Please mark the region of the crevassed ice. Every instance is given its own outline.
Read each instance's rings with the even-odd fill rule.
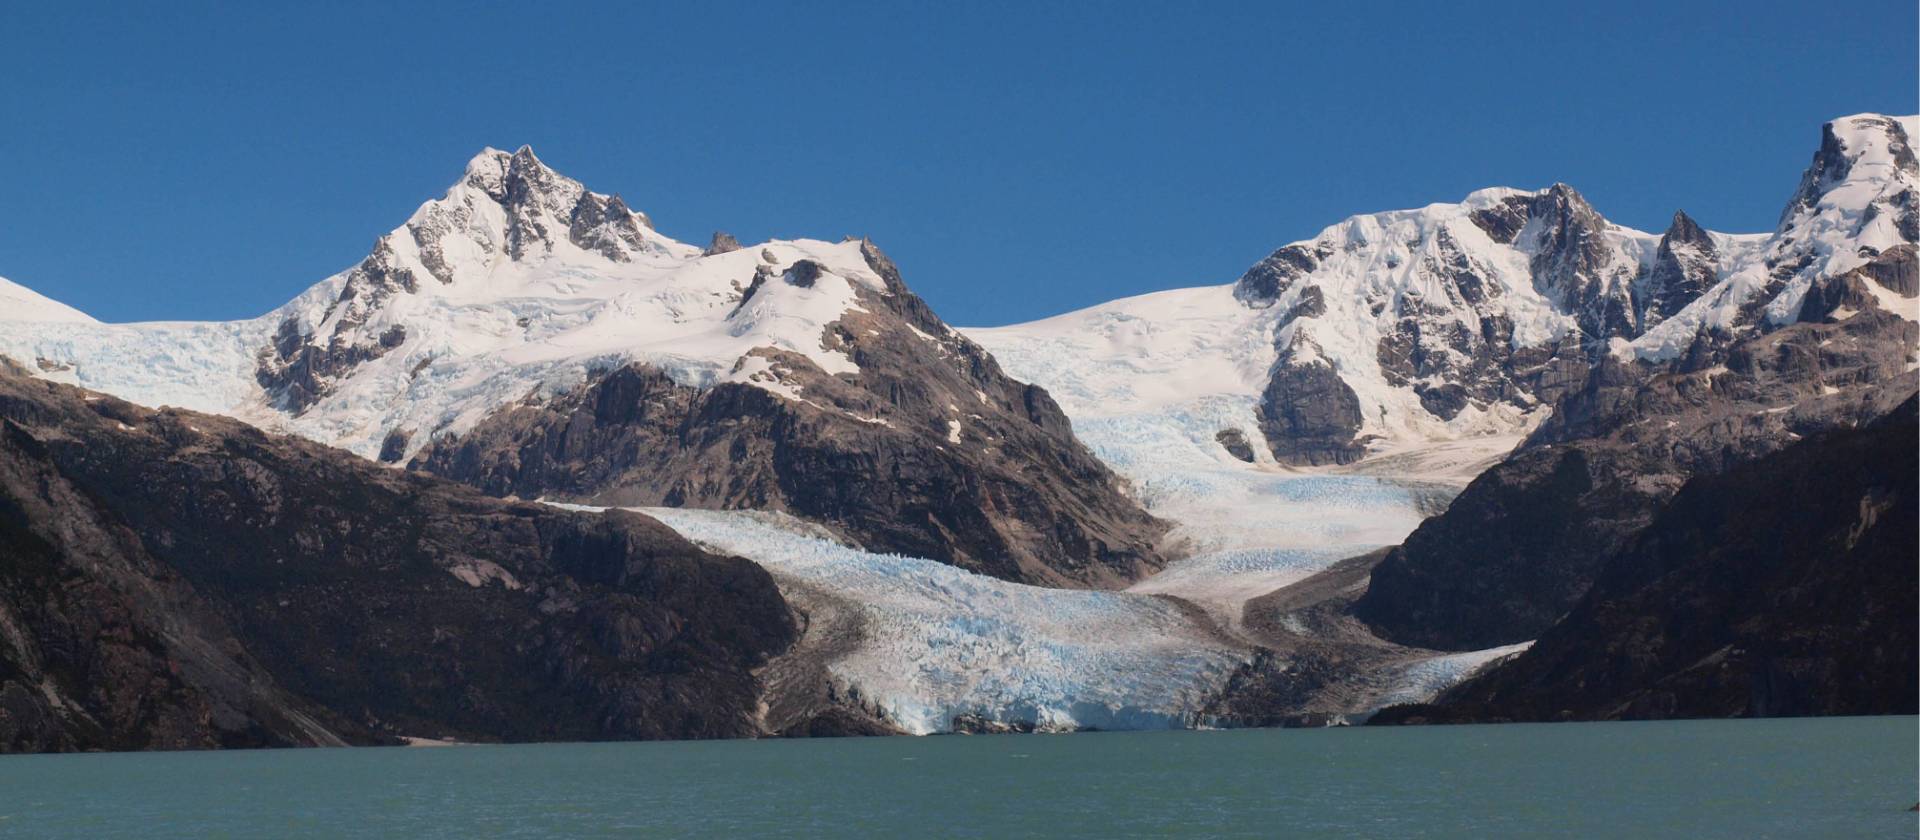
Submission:
[[[1149,729],[1188,726],[1204,703],[1250,655],[1245,648],[1223,643],[1165,600],[1137,594],[1033,587],[981,576],[933,561],[855,550],[782,525],[778,518],[753,513],[641,508],[699,544],[757,560],[778,578],[790,578],[845,596],[863,618],[867,639],[856,651],[830,665],[830,671],[908,731],[921,734],[948,731],[956,715],[972,714],[989,721],[1034,723],[1047,728]]]

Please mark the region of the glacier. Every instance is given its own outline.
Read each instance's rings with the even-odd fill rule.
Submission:
[[[629,509],[656,518],[703,548],[756,560],[786,592],[818,590],[840,597],[859,616],[860,642],[826,666],[840,687],[912,735],[950,732],[960,717],[1044,731],[1165,729],[1214,726],[1206,710],[1238,670],[1255,660],[1254,645],[1156,593],[1192,587],[1142,585],[1123,592],[1055,589],[1007,582],[929,560],[864,551],[841,543],[809,524],[778,513],[647,507]],[[1389,668],[1373,701],[1353,712],[1362,714],[1392,703],[1426,700],[1487,664],[1525,649],[1525,644],[1484,651],[1420,656]],[[1200,585],[1263,571],[1300,575],[1351,555],[1342,547],[1313,550],[1223,553],[1197,559],[1157,577],[1191,575]],[[1220,575],[1206,575],[1206,568],[1235,567]]]
[[[930,560],[865,552],[810,533],[808,527],[776,514],[667,508],[639,508],[703,547],[760,561],[783,585],[806,584],[846,597],[863,620],[862,644],[828,666],[834,675],[908,733],[948,732],[956,715],[1047,729],[1159,729],[1195,725],[1198,711],[1233,671],[1251,660],[1249,649],[1225,640],[1166,599],[1120,592],[1051,589],[1001,581]]]
[[[1260,652],[1242,620],[1247,602],[1379,547],[1396,544],[1542,420],[1542,408],[1524,401],[1471,406],[1444,420],[1424,408],[1412,389],[1385,379],[1376,352],[1403,300],[1446,298],[1422,264],[1454,254],[1467,257],[1498,296],[1516,346],[1554,343],[1577,327],[1558,301],[1533,285],[1528,260],[1542,231],[1519,230],[1511,242],[1493,240],[1470,216],[1527,193],[1496,187],[1453,203],[1351,217],[1296,245],[1315,248],[1316,315],[1296,317],[1309,283],[1298,283],[1264,308],[1245,305],[1232,283],[1152,292],[1021,325],[963,330],[1015,378],[1045,387],[1071,420],[1075,435],[1122,478],[1147,510],[1175,523],[1169,538],[1185,557],[1123,591],[1048,590],[987,578],[928,560],[867,552],[777,513],[641,508],[695,542],[760,562],[796,599],[824,591],[860,613],[862,638],[826,665],[832,677],[909,733],[949,732],[958,716],[1053,729],[1208,726],[1207,706]],[[802,354],[827,374],[858,372],[854,360],[822,343],[824,328],[857,307],[858,292],[886,292],[856,241],[777,240],[735,250],[701,249],[656,232],[646,217],[547,169],[530,153],[484,150],[458,182],[379,240],[377,268],[417,286],[354,309],[355,268],[326,278],[272,313],[237,322],[105,324],[12,282],[0,279],[0,350],[43,376],[141,402],[224,414],[376,458],[391,430],[416,429],[400,460],[437,435],[458,434],[501,406],[563,393],[603,368],[644,360],[689,387],[741,381],[794,401],[808,398],[749,353],[765,346]],[[1708,234],[1723,259],[1705,293],[1642,334],[1611,344],[1621,358],[1670,359],[1705,329],[1731,327],[1769,283],[1768,262],[1806,255],[1810,262],[1763,306],[1773,323],[1795,318],[1809,278],[1860,265],[1860,246],[1881,247],[1898,239],[1883,208],[1915,187],[1875,122],[1894,119],[1909,136],[1920,132],[1916,118],[1862,115],[1834,121],[1832,143],[1851,168],[1835,183],[1819,183],[1772,234]],[[1284,347],[1294,363],[1327,363],[1355,392],[1363,408],[1366,457],[1344,466],[1300,467],[1278,463],[1262,441],[1256,407]],[[360,365],[302,412],[277,404],[259,380],[263,349],[276,347],[287,324],[311,347],[337,336],[365,343],[401,326],[405,341]],[[1522,646],[1461,653],[1409,651],[1373,680],[1367,705],[1423,700]],[[1609,224],[1598,234],[1614,281],[1650,264],[1660,236]],[[539,186],[534,200],[509,207],[496,197],[509,174]],[[805,262],[821,270],[806,282],[752,283]],[[1230,430],[1253,442],[1250,461],[1234,456],[1217,437]],[[1478,319],[1467,307],[1441,307],[1435,322]],[[560,232],[531,246],[499,231]],[[459,570],[473,586],[492,580],[482,566]],[[948,442],[962,439],[962,420],[950,420]]]
[[[832,678],[907,733],[946,732],[959,717],[1046,730],[1167,728],[1210,725],[1206,707],[1259,652],[1239,626],[1245,602],[1378,546],[1396,543],[1515,437],[1483,434],[1463,442],[1419,440],[1399,461],[1385,456],[1343,468],[1295,469],[1278,465],[1261,448],[1250,465],[1225,456],[1213,436],[1220,428],[1254,429],[1254,398],[1274,356],[1272,316],[1240,305],[1226,286],[1159,293],[1020,327],[970,331],[1015,377],[1047,387],[1071,418],[1080,440],[1125,479],[1149,511],[1173,521],[1184,559],[1124,592],[1061,590],[1011,584],[933,561],[867,552],[781,514],[642,508],[696,543],[760,562],[797,602],[823,591],[858,611],[861,641],[826,665]],[[808,397],[775,377],[751,350],[768,346],[801,353],[826,372],[858,372],[851,359],[822,345],[823,328],[857,306],[856,289],[885,292],[855,241],[779,240],[715,254],[669,239],[633,213],[639,240],[614,258],[557,236],[546,251],[510,258],[495,234],[505,210],[486,193],[495,169],[519,160],[568,202],[590,193],[539,166],[529,152],[486,151],[474,159],[462,181],[384,237],[375,255],[422,280],[412,293],[388,297],[360,323],[348,323],[354,269],[329,277],[274,311],[242,321],[105,324],[8,281],[0,281],[0,300],[9,303],[0,349],[43,376],[148,404],[223,414],[374,457],[392,428],[420,429],[402,459],[434,435],[458,434],[503,405],[561,394],[601,368],[642,360],[695,388],[737,380],[798,401]],[[329,333],[372,336],[401,325],[408,339],[391,352],[365,362],[303,412],[277,405],[258,379],[262,355],[290,322],[316,347]],[[1414,664],[1386,676],[1416,694],[1437,690],[1470,669]],[[757,274],[787,270],[805,259],[823,268],[810,284],[766,283],[748,299],[742,291]],[[453,572],[469,586],[496,580],[489,569],[464,567]],[[1432,470],[1428,453],[1450,448],[1456,456]]]

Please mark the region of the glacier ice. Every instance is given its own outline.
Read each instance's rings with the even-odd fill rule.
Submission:
[[[829,668],[910,732],[946,731],[957,714],[1057,728],[1192,726],[1207,701],[1252,652],[1234,633],[1245,601],[1375,547],[1395,543],[1540,418],[1516,406],[1470,407],[1446,422],[1423,410],[1412,390],[1385,382],[1375,352],[1400,298],[1446,296],[1418,267],[1446,237],[1469,254],[1499,294],[1517,344],[1552,342],[1571,324],[1528,279],[1526,231],[1511,245],[1492,242],[1467,214],[1521,193],[1495,188],[1450,204],[1352,217],[1318,235],[1327,253],[1313,281],[1324,289],[1325,316],[1286,321],[1305,283],[1263,310],[1240,303],[1231,284],[1156,292],[1012,327],[966,330],[1015,378],[1045,386],[1071,419],[1077,436],[1124,479],[1148,510],[1171,521],[1188,557],[1123,592],[1051,590],[1006,583],[926,560],[860,552],[772,514],[653,509],[648,512],[696,541],[759,561],[783,581],[832,593],[858,608],[868,637]],[[852,359],[822,346],[823,327],[856,306],[857,291],[883,291],[856,243],[788,239],[712,255],[659,234],[615,198],[599,196],[608,221],[579,243],[557,235],[543,252],[510,257],[498,236],[510,212],[488,192],[507,153],[487,150],[452,189],[383,238],[397,266],[423,279],[415,292],[394,296],[358,330],[406,326],[406,342],[365,364],[297,416],[272,405],[255,377],[260,354],[289,319],[320,341],[320,326],[339,325],[345,271],[257,319],[224,323],[100,324],[78,311],[0,278],[0,351],[47,376],[140,402],[220,413],[374,456],[389,430],[413,429],[412,446],[467,428],[501,405],[558,394],[603,367],[645,360],[687,386],[740,380],[792,399],[806,399],[744,355],[758,346],[792,350],[830,373],[857,373]],[[1763,309],[1774,323],[1796,316],[1810,277],[1846,271],[1898,239],[1887,207],[1916,186],[1873,115],[1834,120],[1833,146],[1849,161],[1843,178],[1817,185],[1772,234],[1711,236],[1725,259],[1711,289],[1643,335],[1611,345],[1618,355],[1659,360],[1682,352],[1701,328],[1730,325],[1765,289],[1779,288]],[[1256,401],[1284,344],[1310,330],[1310,352],[1336,369],[1366,407],[1363,433],[1378,436],[1368,459],[1342,468],[1289,469],[1256,444],[1252,464],[1233,458],[1215,437],[1227,429],[1259,442]],[[1383,703],[1422,699],[1518,647],[1409,659],[1387,676]],[[1648,261],[1658,236],[1611,225],[1604,243],[1623,265]],[[785,271],[804,259],[825,267],[813,284],[769,282],[743,304],[743,292],[760,270]],[[541,170],[557,207],[584,194],[579,184]],[[1809,258],[1782,288],[1768,277],[1768,262]],[[965,441],[970,429],[953,419],[948,441]],[[1920,119],[1896,118],[1909,136],[1920,135]],[[1176,596],[1201,608],[1201,616],[1162,596]]]
[[[661,508],[639,508],[699,544],[757,560],[780,580],[802,582],[846,597],[863,618],[865,638],[855,651],[830,664],[832,673],[910,733],[947,732],[955,716],[966,714],[1001,723],[1030,723],[1042,728],[1144,729],[1190,726],[1207,698],[1251,656],[1247,648],[1221,640],[1169,601],[1146,595],[1033,587],[978,575],[933,561],[862,551],[837,544],[770,514]]]

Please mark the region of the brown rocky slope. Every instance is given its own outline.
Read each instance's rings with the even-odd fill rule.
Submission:
[[[861,290],[860,308],[831,325],[824,345],[844,352],[861,368],[858,374],[829,375],[797,353],[755,350],[777,381],[805,395],[793,400],[752,385],[728,383],[698,390],[639,363],[605,371],[587,385],[559,398],[505,407],[464,434],[434,440],[411,461],[411,468],[472,484],[492,494],[609,505],[655,505],[783,511],[832,527],[866,549],[934,559],[1002,579],[1060,586],[1121,586],[1164,565],[1157,541],[1167,528],[1127,496],[1120,480],[1075,438],[1068,419],[1044,389],[1008,378],[986,350],[948,327],[902,282],[895,266],[872,244],[862,243],[867,264],[885,282],[884,292]],[[778,276],[761,276],[754,283],[810,283],[823,267],[804,261]]]
[[[1920,580],[1914,553],[1920,538],[1916,401],[1909,398],[1894,414],[1866,428],[1835,430],[1721,474],[1692,479],[1606,568],[1567,618],[1546,632],[1529,651],[1449,691],[1431,705],[1388,709],[1379,722],[1423,722],[1886,714],[1915,714],[1920,676],[1915,628]]]
[[[392,743],[404,736],[486,741],[731,737],[760,734],[758,669],[795,642],[797,620],[765,571],[748,561],[704,553],[655,521],[633,514],[590,515],[492,499],[451,483],[378,466],[346,453],[205,414],[144,408],[72,387],[36,380],[0,361],[0,752]]]

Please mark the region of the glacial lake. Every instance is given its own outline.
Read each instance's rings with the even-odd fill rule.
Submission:
[[[0,837],[715,837],[775,835],[837,837],[1541,837],[1912,838],[1916,823],[1916,718],[1827,719],[984,736],[787,741],[689,742],[24,756],[0,757]]]

